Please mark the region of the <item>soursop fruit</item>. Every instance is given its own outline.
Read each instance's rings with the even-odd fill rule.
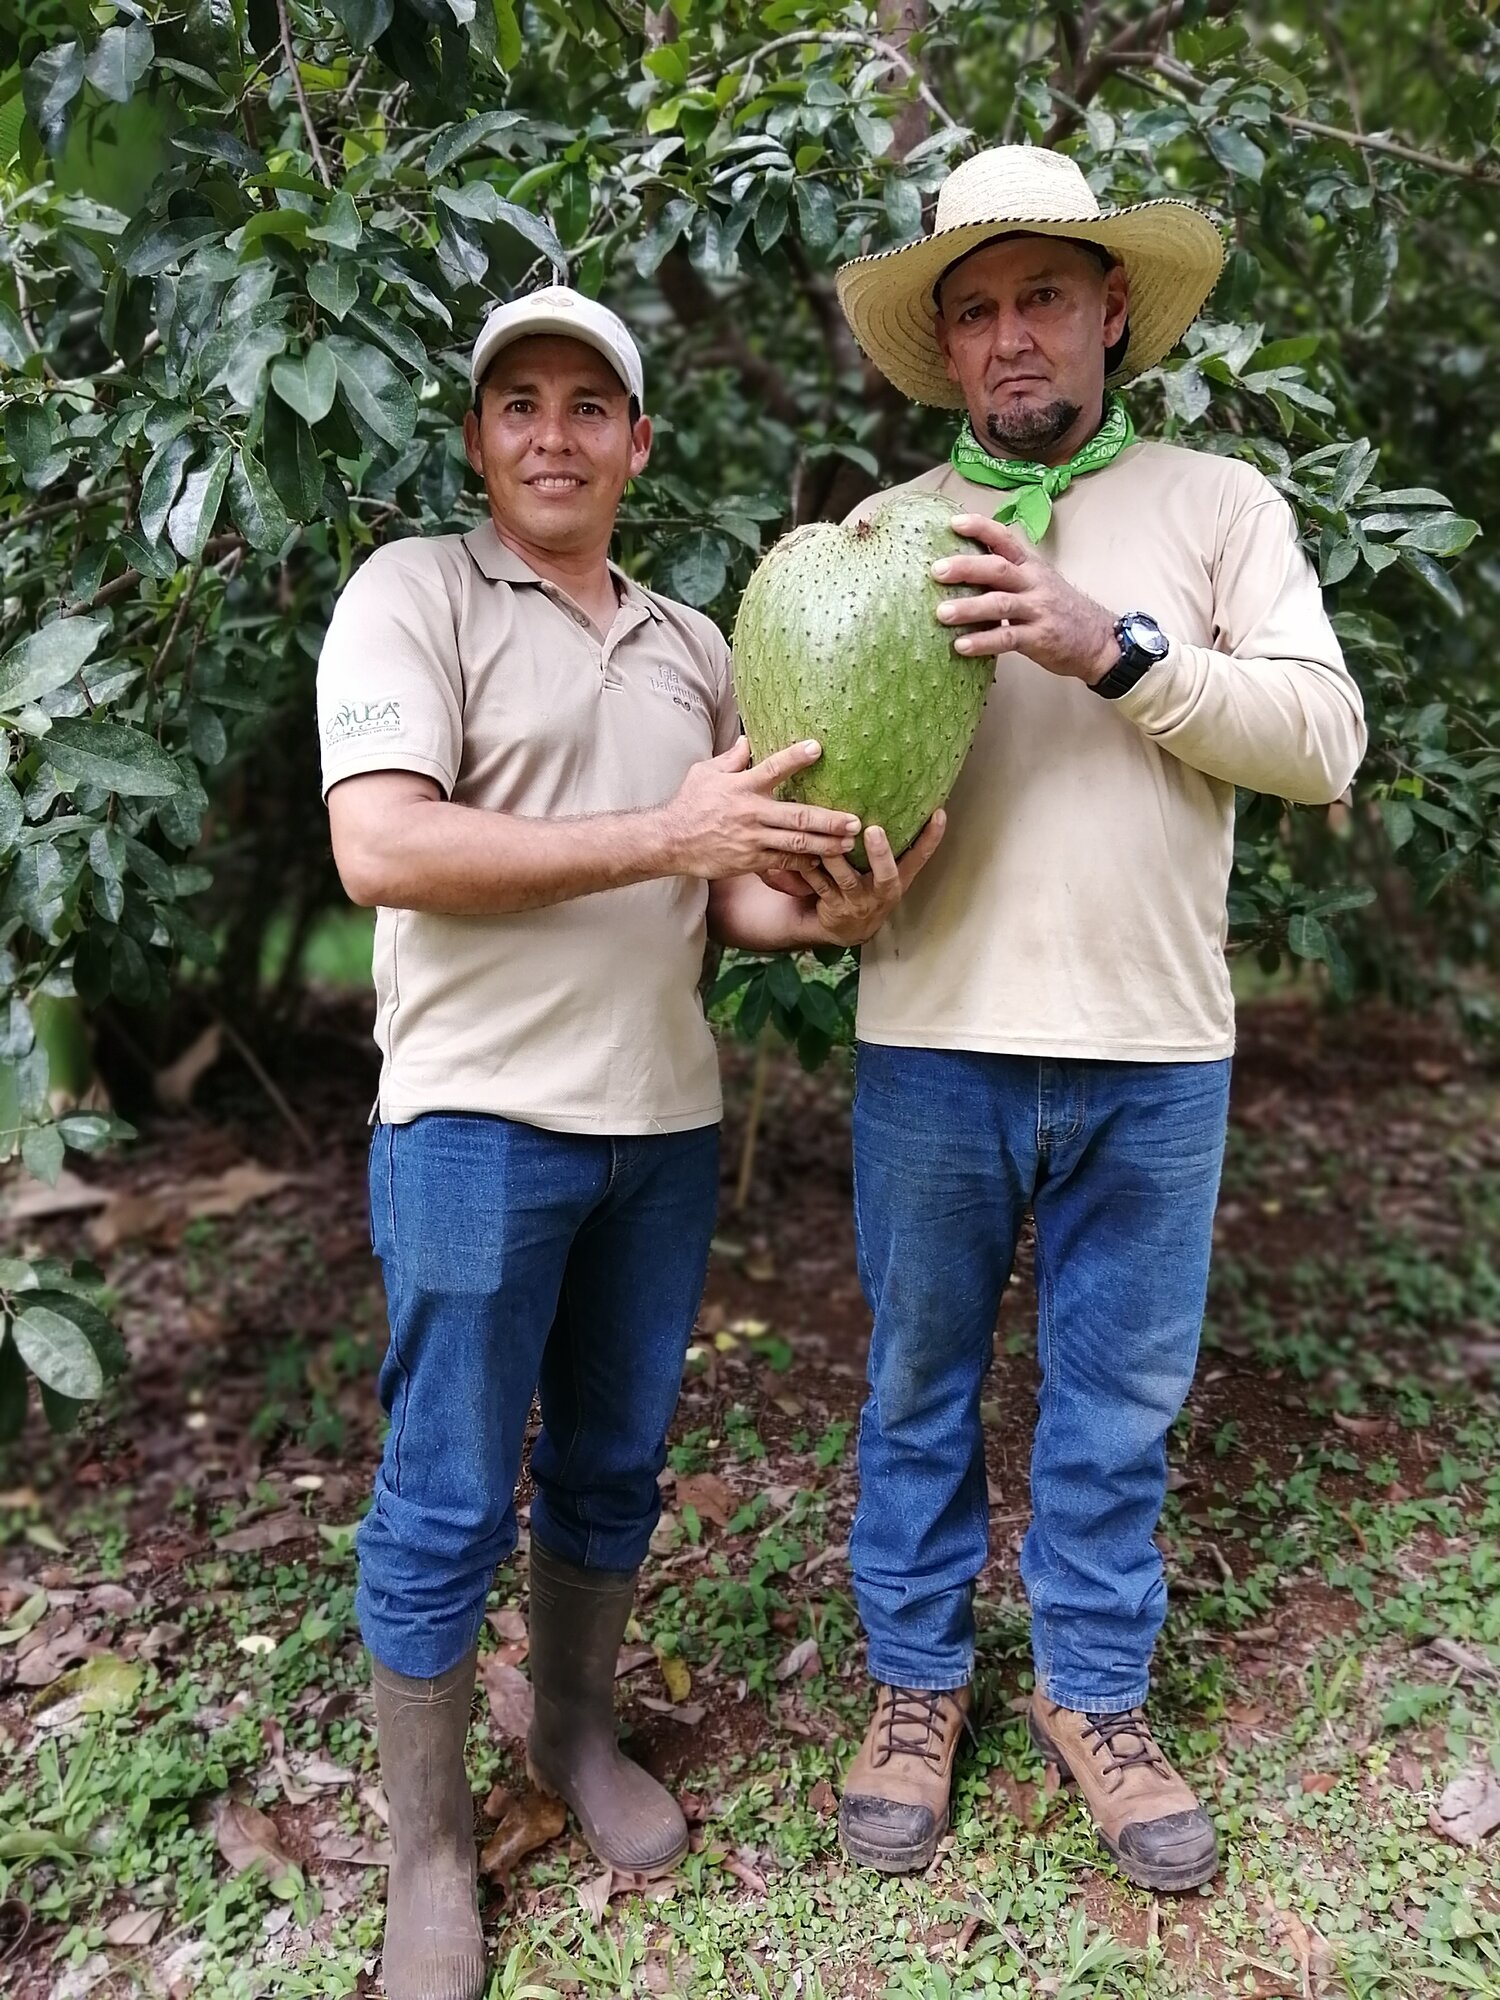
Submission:
[[[931,579],[932,561],[975,547],[948,526],[956,509],[936,495],[910,494],[891,499],[871,520],[848,526],[820,522],[795,529],[772,548],[753,574],[741,602],[733,637],[735,682],[741,714],[756,760],[803,738],[816,737],[824,751],[819,762],[780,787],[781,797],[858,814],[863,824],[882,826],[899,856],[953,787],[977,728],[995,665],[991,658],[968,659],[952,650],[953,633],[935,618],[937,604],[954,590]],[[851,857],[859,868],[868,866],[861,841]]]

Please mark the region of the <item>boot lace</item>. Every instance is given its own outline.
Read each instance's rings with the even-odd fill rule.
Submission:
[[[882,1763],[897,1755],[918,1757],[934,1771],[941,1771],[944,1760],[944,1727],[941,1713],[944,1702],[952,1699],[946,1691],[925,1691],[891,1687],[880,1711],[878,1759]]]
[[[1170,1771],[1140,1707],[1124,1711],[1086,1714],[1083,1734],[1094,1757],[1105,1759],[1101,1767],[1106,1777],[1117,1778],[1133,1768],[1150,1770],[1164,1776]]]

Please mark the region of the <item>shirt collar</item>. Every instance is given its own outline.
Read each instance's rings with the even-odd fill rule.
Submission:
[[[537,585],[546,590],[558,589],[535,571],[499,537],[492,521],[487,520],[463,536],[463,542],[482,573],[492,581]],[[634,604],[659,623],[662,615],[650,595],[611,560],[607,566],[621,587],[626,602]]]

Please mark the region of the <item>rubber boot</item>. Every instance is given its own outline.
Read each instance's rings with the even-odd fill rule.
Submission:
[[[533,1541],[530,1553],[530,1669],[535,1705],[527,1747],[528,1771],[537,1788],[562,1799],[576,1816],[588,1845],[599,1860],[619,1872],[654,1876],[672,1869],[688,1849],[688,1831],[681,1811],[666,1790],[618,1749],[613,1690],[618,1654],[635,1596],[636,1573],[584,1569],[566,1563]]]
[[[477,1898],[477,1865],[472,1797],[463,1760],[476,1674],[476,1648],[446,1674],[430,1679],[404,1677],[373,1662],[381,1774],[389,1807],[393,1860],[389,1872],[382,1977],[386,2000],[480,2000],[488,1980]]]

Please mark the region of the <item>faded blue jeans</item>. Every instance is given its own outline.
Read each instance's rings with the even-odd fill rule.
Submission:
[[[516,1547],[515,1491],[534,1390],[539,1392],[542,1426],[531,1451],[533,1536],[552,1553],[575,1565],[625,1573],[640,1567],[659,1514],[658,1479],[703,1285],[717,1204],[718,1127],[622,1139],[557,1133],[490,1116],[434,1114],[374,1131],[369,1167],[372,1240],[383,1267],[391,1337],[378,1388],[390,1425],[371,1509],[359,1529],[357,1612],[365,1642],[383,1666],[411,1677],[433,1677],[456,1665],[478,1636],[494,1570]]]
[[[1166,1490],[1166,1436],[1193,1382],[1227,1119],[1229,1061],[1157,1064],[1036,1058],[860,1044],[854,1117],[855,1197],[861,1280],[875,1318],[859,1444],[860,1499],[849,1546],[857,1603],[869,1638],[869,1670],[877,1681],[921,1689],[952,1689],[970,1680],[974,1659],[973,1586],[989,1552],[987,1485],[979,1404],[999,1308],[1026,1208],[1035,1214],[1041,1384],[1031,1466],[1032,1517],[1022,1553],[1038,1688],[1070,1710],[1122,1710],[1143,1701],[1167,1598],[1155,1535]]]

